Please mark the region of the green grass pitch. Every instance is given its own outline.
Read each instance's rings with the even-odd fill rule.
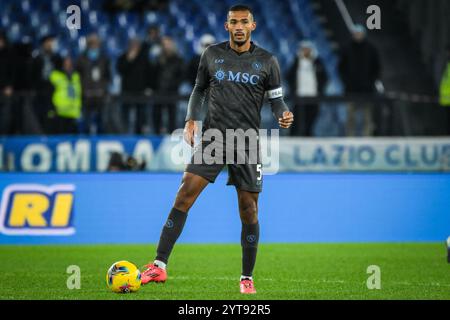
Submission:
[[[248,300],[261,299],[269,300],[306,299],[450,299],[450,265],[446,260],[446,250],[443,243],[414,243],[410,244],[261,244],[254,276],[257,295],[245,296],[238,293],[241,261],[240,245],[236,244],[230,245],[194,245],[178,244],[174,249],[168,270],[170,279],[164,284],[148,284],[133,294],[114,294],[106,288],[106,271],[113,262],[120,260],[129,260],[140,267],[154,256],[155,245],[51,246],[0,246],[0,260],[2,264],[0,299],[145,299],[149,300],[164,299],[189,300],[236,299]],[[65,272],[69,265],[78,265],[81,270],[81,290],[68,290],[66,284],[69,275]],[[369,290],[365,284],[368,278],[367,269],[372,264],[381,268],[381,290]]]

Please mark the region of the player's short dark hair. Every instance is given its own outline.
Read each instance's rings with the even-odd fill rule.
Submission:
[[[241,4],[238,4],[231,6],[228,11],[229,12],[247,11],[253,16],[253,11],[251,7],[247,5]]]

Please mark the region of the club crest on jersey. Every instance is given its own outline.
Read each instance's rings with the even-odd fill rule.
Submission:
[[[247,73],[239,72],[228,71],[228,72],[221,69],[220,69],[215,73],[215,77],[219,82],[226,81],[237,83],[249,84],[253,85],[257,85],[259,80],[260,80],[260,76]]]
[[[252,63],[252,68],[257,71],[260,71],[262,68],[262,63],[258,61],[256,61]]]

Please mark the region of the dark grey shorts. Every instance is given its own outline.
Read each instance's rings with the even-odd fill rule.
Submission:
[[[227,185],[233,185],[240,190],[251,192],[260,193],[262,190],[262,167],[260,154],[259,150],[250,151],[248,150],[239,152],[244,163],[237,163],[227,164],[226,161],[225,152],[223,152],[223,158],[221,163],[212,163],[214,164],[205,163],[204,159],[197,154],[205,149],[198,149],[195,151],[190,164],[187,165],[185,171],[202,177],[209,181],[210,183],[214,183],[220,172],[227,166],[228,172],[228,180]],[[199,163],[194,163],[194,158],[203,160]],[[237,152],[235,149],[235,159],[237,159]],[[251,152],[256,152],[256,153],[251,156]],[[203,144],[203,148],[207,145]]]

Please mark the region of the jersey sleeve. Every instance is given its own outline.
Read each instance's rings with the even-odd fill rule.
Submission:
[[[269,74],[267,80],[266,78],[265,89],[266,93],[269,100],[273,99],[282,98],[283,96],[283,92],[281,84],[281,74],[279,64],[277,58],[273,55],[270,60],[269,71],[268,69]]]
[[[266,94],[272,109],[274,115],[276,119],[282,118],[284,112],[289,111],[289,109],[285,103],[283,97],[283,92],[281,84],[281,74],[279,65],[276,57],[272,56],[270,65],[269,74],[266,83],[265,88]]]
[[[209,50],[207,49],[206,49],[201,56],[200,61],[197,72],[196,80],[195,84],[198,88],[202,89],[206,89],[208,88],[210,79],[209,80],[208,61],[207,55]]]
[[[201,120],[202,109],[206,94],[205,95],[206,90],[209,86],[209,73],[208,68],[207,55],[208,49],[206,49],[201,56],[198,68],[195,84],[193,90],[189,99],[187,110],[187,114],[184,121],[194,120],[195,121]]]

